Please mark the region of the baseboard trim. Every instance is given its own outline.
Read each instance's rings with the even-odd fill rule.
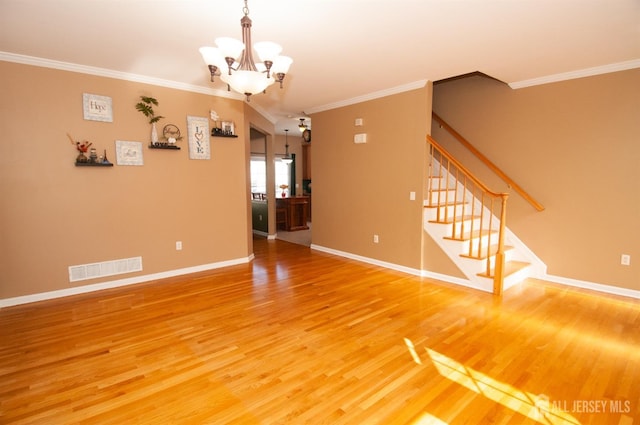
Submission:
[[[638,299],[640,299],[640,290],[636,290],[587,281],[584,281],[553,275],[546,274],[539,279],[547,281],[573,287],[584,289],[615,295],[623,296]]]
[[[256,257],[252,254],[246,257],[196,266],[129,278],[121,279],[59,290],[4,299],[0,299],[0,308],[4,308],[24,304],[42,301],[125,286],[210,270],[230,266],[247,263]],[[310,248],[319,251],[405,273],[416,276],[429,278],[486,292],[466,279],[408,267],[322,246],[311,243]],[[592,282],[584,281],[553,275],[546,274],[538,279],[559,284],[608,294],[640,299],[640,291]]]
[[[223,261],[168,271],[122,279],[58,290],[4,299],[0,299],[0,308],[4,308],[24,304],[54,299],[69,296],[87,293],[141,283],[194,273],[230,266],[247,263],[251,261],[256,257],[252,254],[247,257]]]
[[[466,287],[490,293],[492,292],[479,287],[472,282],[465,279],[424,270],[420,270],[370,258],[313,244],[312,243],[311,248],[316,250],[359,261],[422,277],[430,278],[444,282]],[[640,299],[640,291],[603,284],[545,274],[538,279],[573,287],[590,290],[591,291]]]
[[[319,245],[311,244],[309,248],[319,251],[362,262],[375,265],[394,270],[418,276],[422,276],[422,270],[407,267],[362,256],[343,251],[325,247]]]

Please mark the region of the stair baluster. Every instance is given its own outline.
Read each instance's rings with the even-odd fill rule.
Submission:
[[[502,293],[504,274],[504,239],[506,222],[506,202],[509,194],[493,192],[436,142],[431,136],[426,136],[429,144],[427,207],[436,208],[435,222],[452,225],[451,233],[447,238],[468,243],[468,257],[485,261],[485,276],[493,278],[493,291],[497,296]],[[469,215],[466,214],[469,207],[471,211]]]

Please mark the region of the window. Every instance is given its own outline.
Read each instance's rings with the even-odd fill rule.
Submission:
[[[283,189],[279,186],[284,185],[290,186],[290,166],[278,160],[275,161],[276,176],[275,180],[276,186],[276,192],[279,196],[283,191]],[[284,191],[288,197],[290,192],[290,187],[286,189]]]
[[[260,157],[252,157],[250,163],[251,185],[251,193],[266,193],[267,178],[266,169],[266,162],[264,158]],[[286,185],[290,186],[290,166],[276,159],[275,164],[275,191],[278,196],[282,193],[281,185]],[[290,187],[285,190],[288,196],[290,192]]]
[[[251,185],[251,193],[266,193],[266,163],[264,158],[255,157],[251,159],[250,163]]]

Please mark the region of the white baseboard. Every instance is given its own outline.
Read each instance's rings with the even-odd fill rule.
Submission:
[[[407,267],[362,256],[325,247],[313,244],[311,244],[309,248],[316,250],[343,257],[348,258],[367,263],[380,266],[386,268],[399,271],[418,276],[422,276],[422,270]]]
[[[465,279],[441,274],[425,270],[420,270],[378,260],[369,258],[354,254],[312,244],[310,248],[316,250],[359,261],[399,271],[418,276],[430,278],[486,292],[491,292],[477,286],[472,282]],[[537,279],[584,289],[592,290],[592,291],[640,299],[640,291],[608,285],[578,280],[545,274]]]
[[[640,290],[636,290],[603,284],[579,280],[547,274],[539,279],[568,286],[580,288],[614,295],[618,295],[638,299],[640,299]]]
[[[183,275],[230,266],[247,263],[254,259],[254,253],[247,257],[169,271],[88,285],[41,293],[10,298],[0,299],[0,308],[47,300],[124,286]],[[321,246],[313,244],[309,248],[319,251],[394,270],[421,277],[425,277],[474,289],[485,291],[465,279],[399,265]],[[610,294],[640,299],[640,291],[608,285],[546,274],[538,279],[569,286]]]
[[[268,233],[266,232],[254,229],[252,231],[254,235],[256,235],[264,237],[268,237]]]
[[[246,257],[179,269],[163,272],[104,282],[35,294],[4,299],[0,299],[0,308],[47,300],[86,293],[141,283],[156,280],[183,275],[246,263],[251,261],[256,257],[252,254]]]

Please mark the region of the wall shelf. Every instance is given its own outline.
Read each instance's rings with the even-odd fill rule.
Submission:
[[[149,149],[159,149],[174,150],[178,150],[182,149],[180,147],[175,145],[166,144],[160,143],[162,144],[149,144]]]
[[[231,138],[235,138],[239,137],[237,135],[233,135],[219,134],[212,133],[211,137],[222,137]]]
[[[90,167],[109,167],[113,166],[113,163],[108,162],[106,163],[102,162],[102,163],[97,162],[91,163],[93,162],[77,162],[76,161],[75,166]]]

